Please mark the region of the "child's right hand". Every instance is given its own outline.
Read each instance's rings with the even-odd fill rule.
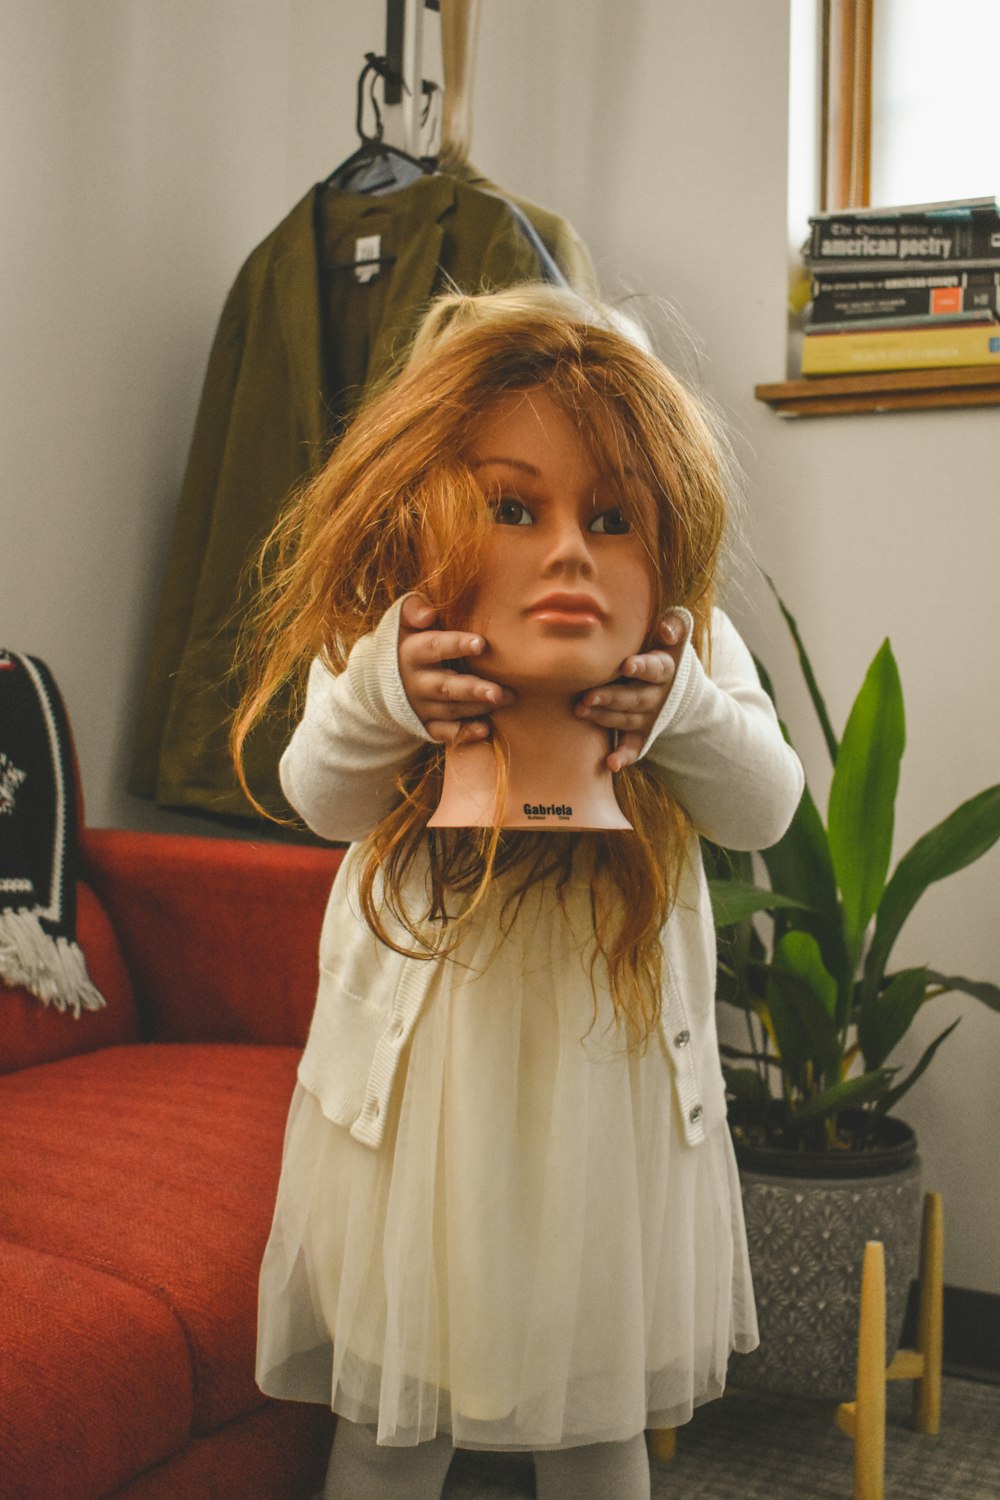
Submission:
[[[398,657],[401,679],[410,704],[432,739],[448,745],[489,739],[490,729],[488,719],[481,716],[515,702],[514,692],[486,679],[451,669],[450,662],[479,655],[485,647],[482,637],[466,632],[435,629],[438,618],[434,607],[416,593],[406,598],[401,609]]]

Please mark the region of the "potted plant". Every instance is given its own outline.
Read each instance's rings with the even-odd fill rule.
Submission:
[[[854,1383],[859,1268],[866,1239],[885,1242],[889,1359],[898,1341],[917,1253],[920,1187],[914,1132],[892,1112],[932,1060],[958,1021],[944,1028],[904,1077],[890,1059],[920,1010],[945,993],[961,990],[1000,1011],[1000,987],[920,967],[890,968],[893,946],[911,910],[929,885],[973,863],[1000,838],[1000,784],[970,798],[914,844],[889,874],[896,794],[905,739],[904,704],[898,669],[887,639],[876,654],[838,741],[794,619],[779,599],[834,768],[825,823],[807,786],[792,824],[780,842],[758,856],[706,848],[719,942],[719,998],[744,1014],[747,1044],[722,1046],[732,1134],[740,1167],[761,1334],[761,1348],[740,1362],[734,1380],[842,1400]]]

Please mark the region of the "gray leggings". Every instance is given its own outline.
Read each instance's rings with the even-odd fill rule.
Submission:
[[[440,1500],[454,1449],[447,1434],[413,1447],[389,1447],[377,1445],[374,1430],[339,1418],[324,1491],[324,1500]],[[538,1452],[534,1457],[538,1500],[650,1500],[650,1478],[644,1436],[641,1432],[629,1440]]]

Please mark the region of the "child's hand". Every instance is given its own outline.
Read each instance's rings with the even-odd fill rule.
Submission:
[[[489,739],[489,721],[481,715],[511,704],[516,696],[511,690],[469,673],[453,670],[453,661],[479,655],[485,646],[482,638],[468,632],[436,630],[437,616],[435,609],[418,594],[406,598],[400,615],[399,664],[401,679],[411,706],[433,740],[449,745]]]
[[[576,708],[577,715],[617,733],[617,742],[605,762],[611,771],[615,772],[635,762],[670,692],[684,641],[684,622],[676,615],[668,615],[659,625],[657,633],[664,647],[627,658],[623,663],[620,678],[583,694]]]

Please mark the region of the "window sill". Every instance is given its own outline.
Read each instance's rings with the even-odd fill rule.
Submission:
[[[843,375],[832,377],[816,377],[755,386],[755,396],[783,416],[857,414],[901,410],[1000,405],[1000,365],[946,369],[926,369],[886,372],[869,375]]]

